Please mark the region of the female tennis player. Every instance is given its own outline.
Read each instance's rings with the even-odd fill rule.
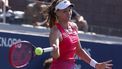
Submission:
[[[53,60],[51,65],[50,68],[51,69],[75,69],[75,63],[74,63],[75,61],[74,56],[77,55],[81,58],[80,59],[91,65],[93,67],[97,69],[112,69],[113,64],[111,62],[113,61],[111,60],[103,62],[100,62],[100,63],[91,58],[84,50],[81,46],[80,41],[78,35],[78,28],[76,24],[72,22],[71,21],[72,9],[73,5],[70,1],[66,0],[60,1],[57,0],[52,3],[52,4],[49,8],[49,21],[51,30],[49,38],[50,40],[50,45],[55,48],[54,49],[52,53]]]

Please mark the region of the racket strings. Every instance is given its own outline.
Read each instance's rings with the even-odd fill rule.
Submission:
[[[11,57],[9,58],[11,58],[11,62],[14,67],[16,68],[20,68],[26,66],[32,58],[33,52],[33,48],[31,43],[21,42],[22,43],[18,43],[14,45],[13,46],[11,53]]]

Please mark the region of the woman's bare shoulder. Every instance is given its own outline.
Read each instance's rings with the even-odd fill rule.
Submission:
[[[53,26],[50,31],[50,32],[55,33],[57,32],[57,34],[59,30],[58,29],[56,26]]]
[[[60,32],[56,26],[53,26],[50,31],[50,35],[59,36],[60,34]]]
[[[78,29],[78,27],[76,23],[74,22],[70,22],[71,26],[76,29]]]

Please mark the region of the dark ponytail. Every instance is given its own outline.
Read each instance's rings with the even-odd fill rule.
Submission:
[[[49,27],[51,28],[55,25],[56,19],[55,6],[58,4],[59,0],[55,0],[48,9],[48,17]]]

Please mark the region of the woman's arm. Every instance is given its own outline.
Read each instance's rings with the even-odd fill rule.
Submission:
[[[60,56],[59,49],[59,45],[60,33],[56,26],[52,27],[52,28],[50,32],[49,38],[50,42],[50,46],[54,47],[54,49],[52,53],[52,57],[56,59]]]
[[[91,59],[92,59],[85,51],[81,46],[80,41],[80,39],[77,43],[76,54],[77,55],[81,58],[80,59],[84,60],[86,63],[90,63]],[[78,26],[74,23],[72,23],[72,25],[76,30],[78,33]]]
[[[90,57],[80,45],[80,42],[78,42],[78,45],[76,49],[76,56],[77,54],[80,58],[82,60],[89,64],[93,67],[97,69],[112,69],[113,64],[111,64],[112,60],[107,61],[99,63]]]
[[[76,50],[76,55],[78,55],[79,56],[82,61],[83,59],[86,63],[90,63],[91,59],[92,59],[81,46],[80,43],[80,42],[79,40]]]
[[[97,69],[112,69],[113,64],[111,64],[112,60],[107,61],[99,63],[92,58],[92,57],[88,55],[84,49],[82,47],[80,43],[80,39],[77,43],[76,54],[77,55],[81,58],[80,59],[91,65],[93,67]],[[78,28],[76,24],[74,24],[74,26],[78,32]]]

